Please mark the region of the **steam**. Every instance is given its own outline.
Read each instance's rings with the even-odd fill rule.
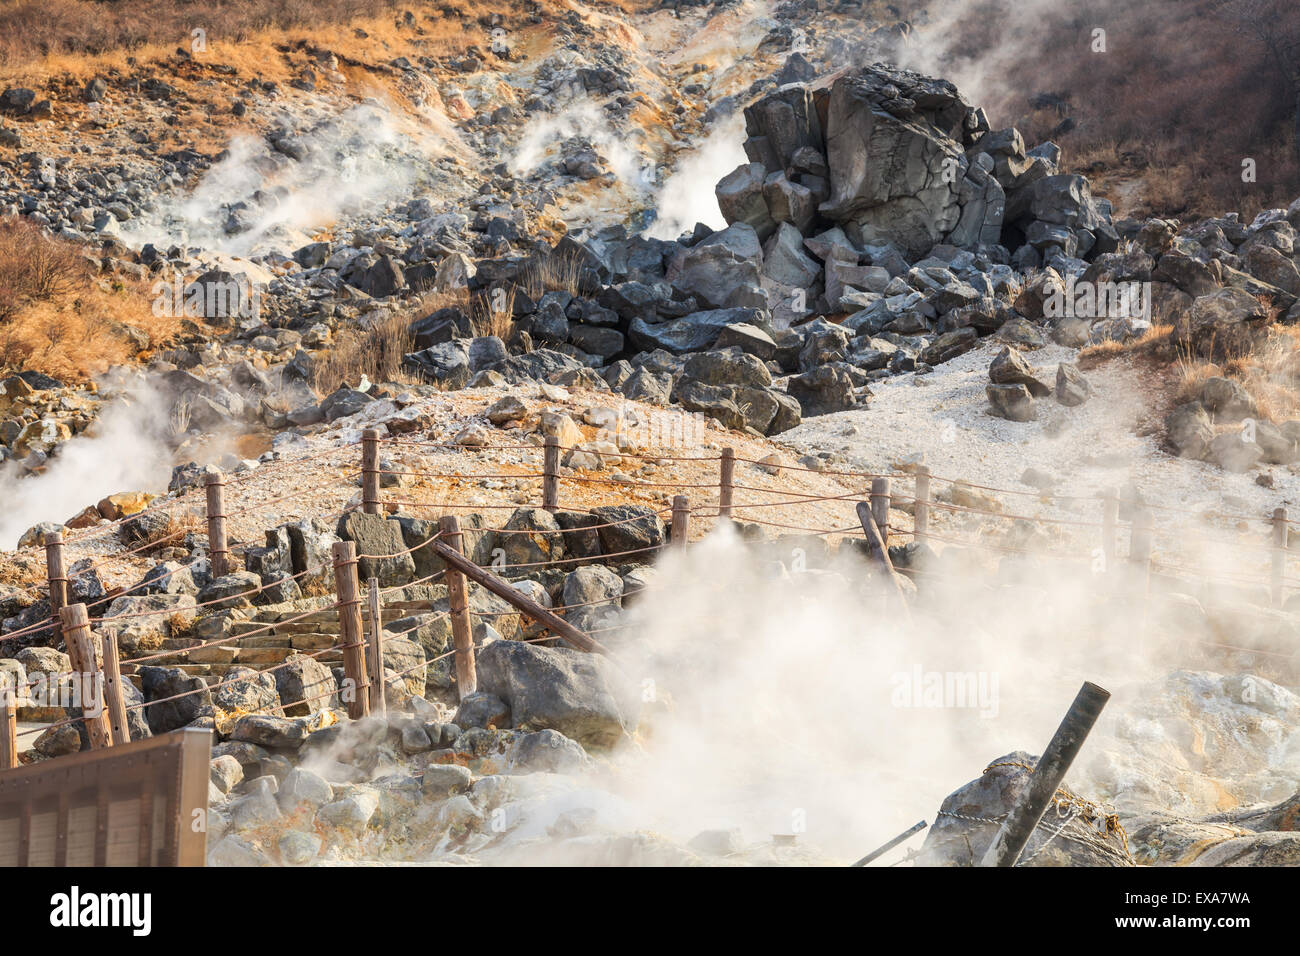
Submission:
[[[165,437],[168,417],[165,403],[154,389],[139,384],[122,394],[105,409],[91,433],[80,435],[59,445],[58,452],[43,473],[21,479],[12,468],[0,472],[0,498],[6,502],[0,517],[0,546],[13,547],[26,530],[41,522],[65,522],[86,507],[111,494],[146,488],[166,488],[170,478],[170,455]]]
[[[301,147],[302,159],[295,160],[272,147],[266,140],[245,135],[230,142],[227,156],[208,170],[196,188],[157,215],[144,218],[123,238],[133,243],[160,242],[160,234],[178,245],[194,245],[235,256],[247,256],[266,251],[270,245],[292,248],[310,240],[313,232],[347,215],[365,215],[378,206],[409,194],[420,173],[431,158],[464,148],[448,123],[437,124],[431,134],[409,129],[385,107],[363,104],[326,119],[307,132],[287,136],[294,151]]]
[[[656,198],[658,217],[645,234],[651,238],[673,240],[699,222],[716,229],[723,228],[727,225],[718,206],[715,191],[716,183],[738,166],[748,161],[742,145],[745,137],[743,115],[737,113],[722,121],[712,130],[698,149],[678,163],[677,169],[664,183]]]
[[[620,182],[631,185],[644,181],[642,159],[612,127],[608,118],[598,105],[585,95],[577,97],[558,114],[538,114],[529,119],[521,131],[519,145],[509,162],[510,171],[517,176],[531,172],[546,160],[557,143],[575,137],[587,139],[609,166]]]

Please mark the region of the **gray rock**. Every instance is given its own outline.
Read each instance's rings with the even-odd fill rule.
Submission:
[[[1088,400],[1093,394],[1092,386],[1075,365],[1067,363],[1059,363],[1057,369],[1055,385],[1055,393],[1057,401],[1061,404],[1070,407],[1079,406]]]
[[[1012,421],[1023,422],[1034,420],[1036,416],[1032,395],[1024,384],[1011,384],[1005,385],[991,384],[986,387],[986,393],[992,410],[995,415]]]
[[[1002,349],[990,365],[989,373],[990,381],[997,385],[1023,385],[1034,398],[1043,397],[1051,393],[1051,389],[1036,378],[1032,368],[1018,351],[1008,346]]]
[[[359,558],[359,576],[363,581],[376,576],[384,587],[397,586],[407,583],[415,577],[415,563],[404,540],[399,521],[387,519],[381,515],[372,515],[359,512],[350,512],[339,519],[337,534],[343,540],[354,541]]]
[[[331,670],[317,659],[301,654],[294,654],[274,671],[275,688],[283,708],[284,714],[291,717],[308,715],[314,712],[338,706],[337,686]]]
[[[637,722],[637,704],[614,667],[601,656],[560,648],[549,648],[509,641],[498,641],[478,651],[479,690],[500,697],[510,708],[516,729],[527,731],[554,729],[588,747],[610,747],[619,741]]]

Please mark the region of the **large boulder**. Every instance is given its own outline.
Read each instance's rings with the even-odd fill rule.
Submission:
[[[479,650],[477,660],[478,690],[499,697],[510,709],[515,728],[531,732],[553,729],[587,747],[611,747],[637,726],[637,700],[612,663],[601,656],[563,648],[550,648],[510,641],[497,641]]]
[[[361,580],[377,577],[382,587],[406,584],[415,577],[415,562],[404,540],[401,525],[397,520],[359,512],[350,512],[339,519],[337,534],[342,540],[354,542],[359,561],[358,573]]]
[[[1240,288],[1230,287],[1197,298],[1187,312],[1177,317],[1173,334],[1174,343],[1208,359],[1217,360],[1249,352],[1265,334],[1270,317],[1269,311],[1256,296]]]

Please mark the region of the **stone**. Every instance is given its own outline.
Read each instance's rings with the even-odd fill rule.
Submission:
[[[190,675],[179,668],[141,665],[138,672],[144,697],[149,704],[144,710],[152,734],[165,733],[188,725],[201,718],[213,716],[212,697],[204,677]]]
[[[337,685],[330,669],[315,658],[300,654],[296,654],[286,659],[273,673],[275,687],[285,715],[291,717],[306,716],[317,711],[329,709],[338,706]]]
[[[277,798],[281,811],[290,816],[305,806],[313,811],[333,800],[334,796],[332,787],[324,778],[313,772],[299,767],[289,772],[279,784]]]
[[[563,558],[565,554],[564,536],[554,516],[544,509],[528,507],[515,510],[504,526],[507,533],[500,535],[500,544],[509,565],[540,565]]]
[[[1175,407],[1166,418],[1165,427],[1167,439],[1177,457],[1198,460],[1204,460],[1209,454],[1210,444],[1214,439],[1215,435],[1209,414],[1200,402],[1190,402]]]
[[[802,415],[806,417],[828,414],[856,407],[859,403],[853,380],[847,369],[852,367],[842,363],[832,363],[791,377],[787,383],[787,393],[798,401]]]
[[[654,510],[643,506],[629,505],[615,505],[592,508],[591,513],[603,527],[598,528],[603,552],[607,555],[621,555],[624,563],[650,563],[654,557],[654,551],[666,543],[667,530],[663,521]]]
[[[364,832],[379,807],[379,795],[369,788],[358,788],[342,798],[323,806],[317,811],[316,819],[320,823],[357,834]]]
[[[1093,395],[1093,388],[1087,379],[1074,364],[1067,363],[1060,363],[1057,368],[1055,384],[1055,395],[1058,402],[1068,407],[1076,407],[1087,401]]]
[[[374,577],[378,578],[382,587],[400,586],[409,582],[415,577],[415,563],[404,542],[401,525],[396,521],[379,515],[351,512],[339,519],[337,533],[340,539],[354,542],[358,556],[358,573],[361,581]]]
[[[917,864],[929,866],[977,866],[999,830],[1002,820],[1018,802],[1028,786],[1038,757],[1018,751],[993,760],[980,776],[945,798],[921,848]],[[1060,823],[1054,816],[1044,818],[1030,836],[1018,862],[1019,866],[1132,866],[1133,860],[1120,830],[1105,830],[1102,820],[1090,825],[1078,814]]]
[[[638,705],[612,664],[601,656],[562,648],[550,648],[510,641],[497,641],[478,651],[479,691],[497,696],[509,706],[516,729],[525,731],[556,730],[586,747],[611,747],[636,726]]]
[[[986,387],[986,392],[993,414],[1012,421],[1025,422],[1034,420],[1036,416],[1032,395],[1028,388],[1022,384],[991,384]]]
[[[313,833],[308,833],[297,831],[289,831],[279,838],[277,845],[282,863],[295,866],[308,864],[317,858],[323,846],[321,837]]]
[[[1033,398],[1043,397],[1051,393],[1051,389],[1036,378],[1032,368],[1019,351],[1007,346],[1002,349],[990,365],[989,378],[996,385],[1023,385]]]
[[[229,736],[232,741],[240,741],[274,749],[296,750],[305,742],[310,732],[308,724],[304,720],[264,715],[246,715],[237,721],[231,731]]]
[[[442,800],[452,795],[463,793],[471,787],[472,773],[468,768],[454,764],[428,765],[423,774],[422,791],[427,799]]]
[[[463,728],[485,728],[494,727],[502,728],[510,726],[510,709],[499,697],[479,691],[462,698],[452,722]]]

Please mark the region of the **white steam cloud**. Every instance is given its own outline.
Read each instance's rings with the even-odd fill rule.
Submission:
[[[90,432],[63,442],[43,473],[21,479],[13,469],[0,472],[0,498],[6,502],[0,517],[0,546],[13,547],[25,531],[42,522],[62,523],[110,494],[133,490],[166,488],[171,474],[170,456],[165,438],[167,415],[165,404],[154,389],[140,384],[124,392],[107,407]]]
[[[290,249],[309,241],[313,231],[327,226],[346,215],[363,215],[382,204],[406,197],[429,158],[464,148],[448,123],[439,124],[432,135],[411,130],[388,110],[373,104],[354,106],[301,134],[291,133],[285,140],[300,159],[292,159],[260,138],[241,136],[230,142],[227,157],[210,168],[195,189],[154,216],[141,218],[123,237],[134,244],[172,242],[237,256],[251,256],[271,246]]]
[[[590,141],[621,183],[635,185],[643,180],[643,165],[640,156],[616,133],[600,106],[585,96],[576,98],[558,114],[538,114],[529,119],[521,131],[519,145],[510,159],[509,168],[514,175],[522,175],[534,170],[549,157],[561,141],[580,136]]]
[[[745,138],[743,114],[736,113],[719,123],[695,151],[681,160],[672,175],[665,181],[656,198],[658,217],[646,232],[648,237],[669,240],[674,239],[700,222],[718,230],[727,225],[718,206],[715,191],[716,183],[738,166],[749,161],[742,146]]]

